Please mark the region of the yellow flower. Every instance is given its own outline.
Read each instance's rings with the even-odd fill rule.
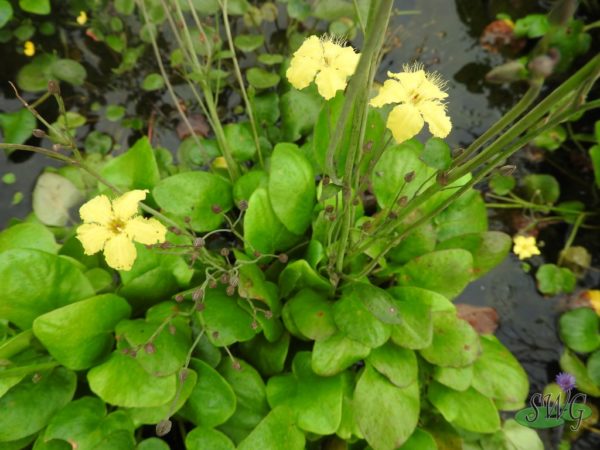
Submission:
[[[590,304],[596,313],[600,316],[600,290],[589,290],[585,292],[585,297],[589,300]]]
[[[345,89],[348,77],[354,73],[360,56],[350,47],[342,47],[330,37],[319,38],[313,35],[306,39],[300,47],[294,54],[286,74],[288,81],[297,89],[304,89],[314,80],[321,96],[328,100],[334,97],[337,91]]]
[[[446,105],[441,101],[448,96],[443,90],[445,84],[437,74],[426,73],[419,63],[412,66],[404,65],[404,72],[400,73],[388,72],[388,77],[394,78],[385,81],[377,96],[370,101],[371,106],[378,107],[392,103],[399,103],[388,115],[387,126],[391,131],[398,144],[413,137],[420,132],[426,121],[429,125],[429,131],[436,137],[443,138],[447,136],[451,130],[451,120],[446,114]]]
[[[80,12],[77,18],[76,17],[76,22],[80,25],[84,25],[87,23],[88,17],[85,11],[80,11]]]
[[[33,42],[31,41],[26,41],[24,44],[24,54],[29,57],[31,57],[35,55],[35,46]]]
[[[521,260],[528,258],[535,255],[540,255],[540,251],[537,246],[535,237],[531,236],[516,235],[513,239],[514,244],[513,251]]]
[[[147,190],[133,190],[111,201],[104,195],[96,196],[81,207],[79,211],[84,223],[77,228],[77,238],[82,243],[85,255],[91,255],[103,250],[107,264],[117,270],[130,270],[136,258],[137,254],[133,241],[148,245],[165,242],[166,229],[159,221],[153,218],[147,219],[137,214],[138,210],[138,203],[146,197]]]

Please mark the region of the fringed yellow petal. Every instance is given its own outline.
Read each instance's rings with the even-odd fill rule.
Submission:
[[[438,102],[432,101],[427,101],[425,102],[420,102],[417,107],[423,116],[424,120],[428,123],[431,134],[437,137],[442,138],[446,137],[450,132],[452,127],[450,118],[447,116],[444,105]]]
[[[395,107],[389,114],[387,122],[387,126],[391,131],[397,143],[401,143],[415,136],[422,129],[424,122],[418,109],[409,104],[403,104]]]
[[[311,58],[301,57],[295,57],[291,62],[289,67],[286,72],[286,77],[295,89],[304,89],[310,84],[321,67],[321,65],[318,61]]]
[[[138,210],[139,202],[145,199],[148,190],[132,190],[113,200],[112,204],[115,216],[124,221],[130,219]]]
[[[322,60],[323,54],[323,48],[321,40],[317,36],[313,35],[306,39],[304,41],[300,47],[293,53],[293,58],[300,57],[305,57],[314,59],[318,61]]]
[[[449,95],[440,88],[445,84],[437,76],[433,75],[434,76],[426,76],[424,80],[420,85],[418,89],[419,95],[423,100],[441,100],[447,97]]]
[[[415,71],[409,71],[405,72],[397,73],[388,72],[388,77],[394,78],[398,80],[402,85],[407,92],[418,91],[419,87],[426,79],[426,75],[424,70],[417,70]]]
[[[147,245],[164,242],[167,230],[159,221],[153,218],[147,219],[140,216],[131,219],[126,223],[125,232],[129,238],[137,242]]]
[[[356,53],[353,48],[349,47],[342,47],[338,45],[336,51],[335,57],[329,59],[329,65],[333,68],[337,70],[347,77],[348,77],[354,74],[357,65],[361,55]],[[324,53],[327,55],[327,52]],[[327,56],[326,59],[327,62]]]
[[[369,104],[375,107],[381,107],[387,104],[394,103],[400,103],[407,102],[408,96],[407,92],[399,81],[387,79],[379,90],[378,95],[372,99]]]
[[[82,205],[79,210],[80,216],[84,223],[95,223],[104,225],[113,219],[113,213],[110,200],[104,195],[99,195]]]
[[[109,229],[102,225],[94,224],[82,224],[77,229],[77,239],[82,243],[85,255],[92,255],[102,250],[106,242],[112,235]]]
[[[327,100],[333,98],[338,90],[343,90],[346,86],[346,76],[340,72],[332,68],[327,67],[321,70],[314,80],[317,85],[319,94]]]
[[[124,234],[120,234],[110,238],[105,244],[104,249],[104,254],[107,264],[111,267],[117,270],[122,270],[126,271],[130,270],[137,256],[136,248],[132,241]]]

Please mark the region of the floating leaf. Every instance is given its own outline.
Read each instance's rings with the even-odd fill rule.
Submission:
[[[236,47],[244,52],[250,52],[258,48],[263,45],[264,41],[264,36],[261,34],[252,35],[248,34],[244,34],[238,35],[234,38],[234,44]]]
[[[87,76],[87,73],[84,67],[76,61],[69,59],[58,59],[52,63],[50,69],[53,76],[59,80],[67,82],[75,86],[79,86],[83,84]]]
[[[543,264],[536,273],[536,278],[538,285],[538,289],[544,294],[551,295],[555,295],[563,292],[568,293],[572,292],[576,284],[576,278],[572,271],[567,268],[559,267],[554,264]]]
[[[430,167],[439,170],[445,170],[449,168],[452,162],[451,151],[449,146],[445,142],[445,141],[439,138],[433,137],[428,140],[425,145],[421,156],[421,160]]]
[[[57,226],[65,226],[68,222],[70,218],[69,210],[83,201],[83,195],[77,187],[68,179],[52,172],[44,172],[38,178],[32,194],[33,210],[39,220],[46,225]]]
[[[312,131],[322,103],[322,100],[314,89],[306,89],[302,91],[292,89],[280,97],[280,108],[282,116],[282,121],[281,128],[284,141],[295,142],[303,135]]]
[[[19,0],[19,6],[23,11],[28,12],[33,14],[44,15],[50,14],[51,10],[50,1],[48,0]]]
[[[253,67],[248,70],[246,74],[249,84],[257,89],[267,89],[275,86],[280,82],[280,77],[278,74],[270,72],[258,67]]]
[[[578,308],[567,312],[562,315],[559,320],[559,331],[561,339],[569,348],[579,353],[589,353],[594,351],[600,347],[600,331],[599,333],[600,319],[594,310],[590,308]]]
[[[26,109],[24,108],[18,111],[10,113],[4,113],[0,114],[0,127],[2,127],[3,135],[3,142],[13,144],[22,144],[30,138],[34,129],[37,124],[37,119]]]
[[[537,204],[548,205],[554,204],[560,196],[560,186],[557,180],[553,176],[544,174],[530,174],[523,178],[523,184],[524,194],[527,199]]]
[[[566,347],[559,360],[560,366],[562,370],[571,374],[576,378],[576,388],[580,391],[596,397],[600,396],[600,385],[596,384],[592,378],[588,374],[585,364],[571,351]]]
[[[142,82],[142,89],[147,91],[151,91],[158,90],[163,88],[165,83],[163,78],[161,74],[155,73],[151,73],[146,76]]]
[[[50,253],[56,254],[58,250],[58,246],[53,233],[48,228],[41,224],[35,223],[21,223],[10,227],[0,232],[0,253],[10,249],[35,249]]]

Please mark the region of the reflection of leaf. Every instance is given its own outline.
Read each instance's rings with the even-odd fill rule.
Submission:
[[[12,113],[6,113],[0,114],[0,127],[2,127],[3,135],[3,142],[14,144],[23,144],[31,135],[33,130],[36,126],[37,121],[33,115],[26,109],[22,109]]]
[[[64,177],[50,172],[45,172],[38,179],[32,195],[33,199],[33,210],[39,220],[46,225],[55,226],[65,226],[69,220],[69,210],[84,199],[82,194],[71,181]]]

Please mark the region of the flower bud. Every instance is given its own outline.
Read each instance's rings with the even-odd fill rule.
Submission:
[[[229,296],[233,296],[235,293],[236,288],[237,287],[229,285],[226,290],[226,294]]]
[[[155,346],[153,343],[149,342],[144,345],[144,349],[147,354],[154,354],[156,350]]]
[[[184,300],[184,295],[182,294],[177,294],[175,297],[175,301],[179,303],[183,302]]]
[[[230,253],[230,252],[229,248],[224,247],[220,250],[220,254],[225,257],[227,257]]]
[[[161,437],[164,436],[170,432],[172,427],[172,423],[169,419],[165,419],[161,421],[156,425],[156,432],[157,436]]]
[[[60,152],[62,150],[62,146],[59,144],[53,144],[52,146],[52,150],[55,152]]]
[[[527,70],[521,62],[517,61],[511,61],[494,68],[485,75],[486,81],[499,84],[508,83],[525,79],[527,74]]]
[[[195,241],[193,243],[194,247],[199,248],[204,247],[205,243],[204,239],[200,237],[193,240]]]
[[[238,207],[240,210],[241,211],[245,211],[248,207],[248,202],[245,200],[241,200],[238,205]]]
[[[283,264],[284,264],[288,262],[288,258],[287,254],[283,253],[282,253],[278,255],[278,260]]]
[[[37,137],[38,138],[43,138],[47,136],[47,135],[43,130],[39,129],[34,129],[32,132],[33,136]]]
[[[553,72],[558,60],[547,55],[539,55],[531,60],[528,65],[529,70],[534,77],[538,77],[545,78],[549,77]]]
[[[404,196],[402,196],[398,199],[397,204],[402,207],[406,206],[408,202],[408,198],[405,194]]]
[[[200,300],[204,297],[204,290],[202,289],[198,289],[194,291],[192,295],[192,299],[195,303],[196,302]]]
[[[233,369],[238,371],[241,370],[241,365],[239,361],[233,359],[232,364]]]
[[[406,183],[410,183],[415,177],[415,173],[416,172],[412,171],[405,174],[404,179],[404,180]]]

